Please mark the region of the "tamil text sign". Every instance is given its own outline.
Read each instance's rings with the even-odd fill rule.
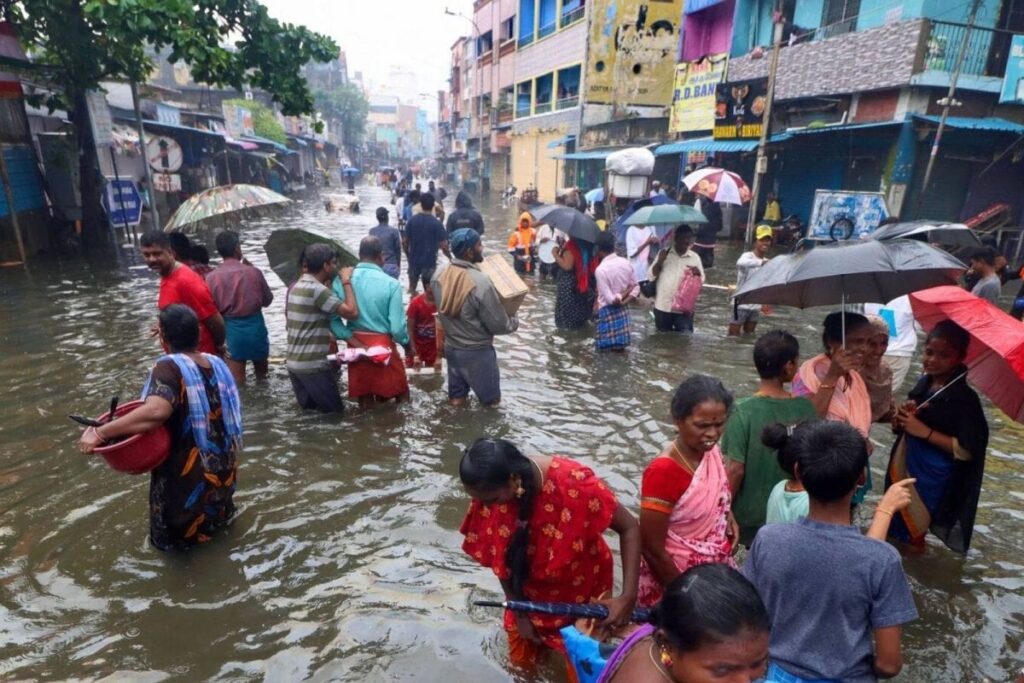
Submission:
[[[699,61],[679,63],[676,68],[674,92],[670,118],[669,131],[674,133],[712,130],[715,122],[716,89],[725,77],[728,55],[720,54],[706,57]]]
[[[1009,56],[1006,67],[1000,98],[1000,103],[1011,103],[1024,104],[1024,35],[1014,35],[1011,43]]]
[[[134,181],[130,179],[118,178],[107,178],[102,201],[104,207],[108,214],[111,224],[118,226],[128,225],[133,226],[138,225],[141,219],[142,203],[141,196]]]
[[[761,136],[764,123],[764,116],[767,105],[767,78],[754,80],[724,83],[717,85],[713,134],[714,139],[746,139],[757,138]]]
[[[668,106],[672,99],[672,82],[679,41],[682,0],[593,0],[590,9],[590,45],[586,79],[586,101],[590,103],[644,106]]]

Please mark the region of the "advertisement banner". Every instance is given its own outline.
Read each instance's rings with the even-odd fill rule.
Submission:
[[[1011,43],[1009,56],[1006,67],[999,103],[1009,103],[1024,104],[1024,35],[1014,35]]]
[[[758,139],[762,132],[767,101],[767,78],[746,81],[737,81],[719,84],[716,89],[716,97],[713,134],[714,139]]]
[[[590,13],[590,47],[586,79],[586,103],[645,106],[667,106],[671,104],[674,69],[677,56],[683,0],[593,0]]]
[[[222,103],[222,111],[225,121],[225,126],[229,135],[233,138],[237,139],[243,136],[250,136],[254,135],[253,121],[251,110],[232,104]]]
[[[807,230],[807,237],[814,240],[827,241],[864,238],[876,229],[882,221],[890,215],[884,195],[879,192],[862,192],[818,189],[815,193],[811,216]]]
[[[695,131],[708,131],[714,128],[715,120],[716,88],[725,78],[728,60],[728,52],[709,56],[697,61],[680,63],[676,66],[675,81],[672,106],[670,115],[669,132],[676,133]]]

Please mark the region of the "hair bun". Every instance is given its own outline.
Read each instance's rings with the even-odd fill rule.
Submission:
[[[779,423],[773,423],[765,426],[762,431],[761,440],[764,445],[770,448],[777,450],[783,449],[789,440],[792,433],[790,428],[783,424]]]

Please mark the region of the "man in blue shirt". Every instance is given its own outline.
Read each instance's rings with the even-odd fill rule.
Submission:
[[[348,362],[349,397],[358,399],[362,407],[377,401],[386,401],[393,398],[400,402],[408,398],[409,389],[404,364],[396,345],[402,345],[409,354],[408,328],[400,283],[383,271],[384,260],[382,243],[375,236],[367,236],[361,241],[359,251],[360,262],[352,272],[351,281],[352,293],[360,305],[357,317],[351,321],[336,317],[331,321],[331,330],[338,339],[348,342],[348,354],[359,353],[354,349],[362,349],[366,355]],[[345,294],[338,279],[334,281],[334,293],[344,302]]]
[[[436,268],[437,260],[437,253],[439,249],[451,260],[448,242],[448,235],[440,221],[433,215],[434,199],[428,192],[420,196],[421,212],[414,215],[406,224],[404,245],[408,259],[409,294],[415,296],[420,280],[425,288],[429,287]]]
[[[389,212],[385,207],[378,207],[375,214],[379,224],[369,230],[369,235],[376,238],[380,241],[383,251],[383,271],[397,280],[400,274],[402,247],[400,230],[388,224]]]

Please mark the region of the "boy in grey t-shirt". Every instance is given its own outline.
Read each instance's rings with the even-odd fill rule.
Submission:
[[[868,462],[865,440],[853,427],[841,422],[819,421],[792,433],[796,475],[810,497],[809,517],[795,524],[770,524],[762,528],[756,537],[742,571],[758,590],[771,619],[769,680],[837,680],[846,683],[871,683],[897,675],[902,667],[901,626],[918,617],[898,551],[889,544],[863,536],[850,522],[850,502]]]
[[[972,288],[971,293],[998,306],[998,300],[1001,293],[1002,281],[996,271],[995,266],[996,253],[991,247],[984,247],[979,249],[971,255],[970,262],[971,270],[980,278]]]

